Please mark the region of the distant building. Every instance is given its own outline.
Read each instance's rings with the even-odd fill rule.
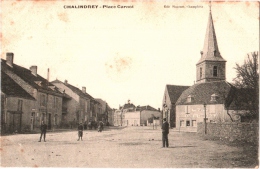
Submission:
[[[162,108],[163,118],[166,118],[169,123],[170,127],[176,127],[176,102],[184,90],[185,90],[190,87],[189,86],[185,86],[171,85],[166,85],[164,93],[164,95],[162,103]]]
[[[114,116],[113,121],[113,125],[116,126],[122,126],[122,114],[121,110],[116,110],[118,109],[114,110],[114,113],[113,118]]]
[[[148,124],[148,120],[151,119],[157,119],[160,121],[159,119],[162,119],[162,115],[160,111],[148,105],[146,106],[139,106],[135,107],[134,104],[128,103],[129,104],[125,104],[121,109],[122,115],[122,126],[147,126]],[[159,123],[156,125],[160,125]]]
[[[63,107],[62,117],[63,121],[62,121],[64,125],[71,125],[75,127],[77,123],[84,122],[88,123],[90,121],[97,121],[98,119],[98,115],[101,111],[101,104],[95,100],[92,96],[87,93],[85,87],[82,87],[82,90],[81,90],[74,86],[68,83],[66,79],[64,83],[57,79],[51,82],[65,95],[66,96],[68,97],[64,98]]]
[[[27,125],[29,125],[31,130],[34,130],[40,126],[42,120],[48,125],[48,129],[52,129],[53,127],[57,127],[60,125],[62,114],[62,99],[63,95],[57,88],[46,79],[37,74],[37,66],[31,66],[29,70],[23,67],[17,65],[13,63],[14,57],[14,53],[6,53],[6,60],[1,59],[1,66],[2,72],[6,74],[9,77],[25,91],[30,95],[36,100],[34,105],[32,107],[32,103],[27,104],[26,101],[19,103],[19,107],[23,107],[23,110],[29,111],[23,113],[31,114],[30,123],[27,119]],[[10,104],[11,107],[7,107],[7,109],[12,109]],[[29,118],[25,116],[24,118]]]
[[[101,113],[99,115],[99,119],[97,120],[102,121],[103,121],[104,125],[105,124],[109,123],[110,125],[113,124],[113,112],[111,108],[109,106],[107,102],[99,98],[100,99],[96,99],[96,101],[98,101],[101,105]]]

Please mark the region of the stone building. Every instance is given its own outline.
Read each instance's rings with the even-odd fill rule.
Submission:
[[[100,99],[96,99],[96,101],[98,101],[101,105],[101,114],[99,114],[99,121],[103,121],[104,124],[110,123],[108,124],[112,125],[113,123],[113,112],[111,108],[110,107],[107,102],[99,98]]]
[[[57,79],[51,82],[63,93],[63,94],[67,96],[64,100],[62,107],[63,107],[62,117],[63,121],[62,120],[63,125],[68,126],[68,125],[73,126],[75,127],[77,123],[84,122],[88,123],[90,121],[97,121],[97,116],[99,115],[97,114],[101,112],[101,104],[95,100],[92,96],[87,93],[85,87],[82,87],[82,90],[81,90],[74,86],[70,84],[69,84],[67,80],[64,81],[64,83]]]
[[[241,121],[240,114],[245,113],[246,106],[236,107],[234,106],[235,102],[242,105],[242,101],[237,99],[238,97],[239,89],[237,89],[229,83],[225,81],[226,77],[226,60],[223,59],[221,55],[218,47],[216,35],[212,18],[211,9],[209,15],[208,22],[204,44],[203,51],[201,51],[201,56],[196,66],[196,83],[182,92],[180,96],[176,102],[176,126],[179,130],[188,131],[197,131],[197,123],[202,122],[213,123],[234,121],[239,122]]]
[[[113,121],[113,125],[116,126],[121,126],[122,124],[122,114],[121,110],[117,109],[115,111],[114,109]]]
[[[123,121],[123,125],[126,126],[147,126],[148,124],[148,120],[158,119],[160,122],[162,118],[162,115],[160,111],[148,105],[146,106],[137,106],[134,110],[130,111],[125,111]],[[160,125],[159,123],[156,125]]]
[[[62,99],[63,95],[54,85],[49,82],[48,77],[46,79],[41,76],[37,73],[37,66],[32,66],[28,69],[17,65],[13,63],[14,57],[14,53],[6,53],[6,60],[1,59],[1,70],[24,90],[28,93],[36,100],[34,105],[28,104],[25,102],[20,102],[21,106],[29,112],[25,112],[32,115],[29,117],[22,117],[25,118],[29,118],[30,122],[27,121],[28,125],[32,126],[29,129],[34,130],[40,126],[41,121],[45,121],[48,127],[48,129],[52,129],[59,126],[61,122],[62,112]]]
[[[178,98],[179,98],[183,91],[190,87],[189,86],[185,86],[171,85],[166,85],[165,89],[164,94],[162,105],[162,108],[163,118],[166,118],[169,123],[170,127],[176,127],[176,102]]]
[[[1,72],[1,134],[33,130],[34,124],[33,126],[33,122],[31,118],[32,114],[31,113],[35,106],[36,99],[33,97],[28,93],[20,86],[7,75],[2,71]]]

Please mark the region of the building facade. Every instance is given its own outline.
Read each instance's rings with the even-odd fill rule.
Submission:
[[[62,99],[63,95],[57,89],[57,88],[46,79],[41,76],[37,73],[37,66],[32,66],[28,69],[17,65],[13,63],[14,57],[14,53],[6,53],[6,60],[1,59],[1,67],[2,71],[25,91],[35,99],[34,105],[32,107],[32,103],[26,105],[26,102],[22,102],[22,107],[28,111],[27,113],[31,114],[31,116],[27,122],[30,121],[30,126],[30,130],[34,130],[39,128],[41,121],[45,121],[49,129],[53,129],[60,126],[62,113]],[[24,117],[27,118],[29,117]]]
[[[182,92],[180,96],[176,102],[176,128],[185,131],[197,131],[197,123],[202,122],[207,123],[230,122],[241,122],[241,114],[245,113],[247,108],[244,106],[237,107],[233,104],[242,105],[244,102],[236,98],[242,98],[238,94],[240,90],[236,88],[231,84],[225,81],[226,77],[226,66],[225,68],[226,61],[222,57],[218,48],[217,40],[213,22],[212,17],[211,11],[210,9],[208,22],[204,44],[203,51],[201,51],[201,57],[196,65],[196,83]]]
[[[169,125],[171,128],[175,128],[176,126],[176,102],[178,98],[179,98],[183,91],[190,87],[189,86],[185,86],[171,85],[166,85],[164,93],[164,95],[162,103],[162,110],[163,118],[166,118],[169,123]]]
[[[57,79],[51,82],[59,89],[59,90],[63,92],[64,96],[63,108],[62,117],[63,121],[61,122],[66,126],[71,126],[75,127],[78,123],[82,122],[83,123],[87,123],[91,121],[97,121],[98,119],[98,113],[101,112],[101,105],[90,95],[86,92],[86,87],[82,87],[82,90],[81,90],[74,86],[68,83],[67,79],[63,82],[62,82]]]

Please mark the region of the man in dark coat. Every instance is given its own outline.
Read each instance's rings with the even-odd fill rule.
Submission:
[[[81,140],[80,139],[80,137],[82,142],[83,132],[83,126],[81,122],[78,127],[78,140],[77,141]]]
[[[166,143],[166,147],[169,147],[168,139],[169,129],[169,124],[166,120],[166,118],[163,119],[162,130],[162,138],[163,146],[164,148]]]
[[[40,139],[39,141],[40,143],[43,135],[44,141],[45,143],[46,141],[45,140],[46,136],[47,126],[43,120],[42,123],[40,127],[41,133]]]

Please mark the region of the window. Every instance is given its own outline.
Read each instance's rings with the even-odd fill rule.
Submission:
[[[185,105],[185,113],[188,114],[189,114],[188,108],[188,104],[186,107]]]
[[[187,102],[189,103],[192,102],[193,98],[192,94],[191,96],[190,94],[187,98]]]
[[[41,94],[40,97],[40,106],[46,106],[46,99],[44,94]]]
[[[180,120],[180,126],[183,127],[184,125],[184,120]]]
[[[56,102],[55,100],[56,108],[59,108],[59,101],[57,97],[55,98]]]
[[[192,125],[193,127],[197,127],[197,123],[196,120],[192,120]]]
[[[218,72],[217,67],[218,66],[214,66],[213,69],[213,76],[216,77],[217,75],[217,70]]]
[[[186,126],[190,126],[190,121],[188,119],[186,122]]]
[[[200,80],[202,77],[202,67],[200,67]]]
[[[58,116],[59,115],[55,114],[54,119],[54,125],[57,125],[57,122]]]
[[[217,101],[217,99],[218,95],[216,95],[215,93],[211,95],[211,100],[209,101]]]
[[[18,112],[22,112],[23,100],[18,100],[18,106],[17,110]]]

